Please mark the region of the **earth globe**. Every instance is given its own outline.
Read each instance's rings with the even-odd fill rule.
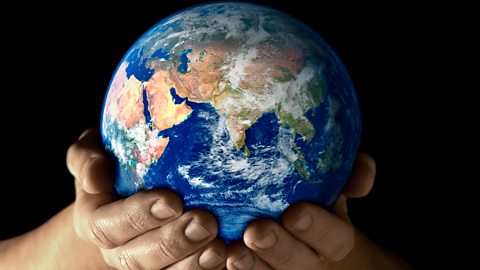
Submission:
[[[293,17],[271,8],[245,3],[212,3],[189,8],[165,18],[140,37],[124,56],[112,78],[103,105],[101,124],[102,140],[106,149],[113,156],[116,174],[116,189],[119,194],[127,196],[144,189],[169,189],[180,195],[187,209],[198,208],[207,210],[216,216],[219,224],[219,235],[229,242],[240,238],[248,222],[260,217],[277,219],[288,206],[299,201],[313,202],[328,208],[332,206],[348,179],[359,146],[361,127],[359,106],[352,82],[345,68],[329,46],[311,29]]]

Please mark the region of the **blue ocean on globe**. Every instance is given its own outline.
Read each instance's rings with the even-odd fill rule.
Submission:
[[[214,3],[193,7],[179,12],[161,21],[143,35],[130,49],[120,63],[112,79],[104,102],[101,126],[102,139],[106,149],[114,157],[116,172],[116,191],[124,197],[145,189],[167,188],[183,197],[186,209],[199,208],[207,210],[216,216],[219,223],[219,235],[228,241],[242,238],[242,234],[248,222],[261,217],[278,219],[288,206],[299,201],[313,202],[328,208],[332,206],[348,179],[355,159],[360,140],[361,126],[359,106],[351,80],[345,68],[328,45],[312,30],[299,21],[286,14],[266,7],[241,3]]]

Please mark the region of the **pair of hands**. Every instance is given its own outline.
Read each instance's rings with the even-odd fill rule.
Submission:
[[[120,199],[115,195],[110,165],[100,143],[98,131],[92,129],[83,133],[77,142],[70,147],[67,156],[67,164],[70,171],[75,177],[76,198],[73,214],[73,221],[76,234],[81,238],[92,243],[99,248],[107,265],[119,269],[258,269],[335,269],[341,267],[343,261],[347,260],[355,242],[355,232],[347,214],[346,197],[361,197],[366,195],[373,185],[375,174],[375,164],[371,158],[363,154],[359,155],[349,183],[335,205],[333,211],[329,212],[317,205],[306,203],[298,203],[288,208],[283,215],[282,226],[268,219],[257,220],[248,225],[242,241],[238,241],[229,246],[216,237],[218,228],[215,218],[207,212],[200,210],[191,210],[183,213],[182,200],[175,194],[166,190],[150,190],[137,193],[127,198]]]

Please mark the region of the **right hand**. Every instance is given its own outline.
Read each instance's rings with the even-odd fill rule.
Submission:
[[[101,145],[98,130],[91,129],[84,132],[77,141],[69,149],[67,155],[67,164],[70,171],[75,178],[76,197],[73,222],[76,234],[81,238],[94,244],[100,249],[105,261],[109,266],[119,269],[219,269],[225,268],[226,248],[224,242],[216,238],[218,230],[216,221],[212,215],[204,211],[198,210],[191,210],[184,213],[181,199],[175,193],[165,190],[151,190],[139,192],[127,198],[119,199],[114,192],[110,165]]]

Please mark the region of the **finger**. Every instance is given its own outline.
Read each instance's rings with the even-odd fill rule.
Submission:
[[[257,256],[263,260],[275,269],[281,270],[286,269],[318,269],[323,266],[319,257],[312,249],[292,236],[283,228],[271,220],[261,219],[263,220],[257,220],[248,225],[244,235],[244,241],[247,246],[255,252]]]
[[[359,153],[349,181],[343,192],[347,197],[356,198],[363,197],[369,193],[373,186],[376,172],[376,168],[375,161],[367,154]]]
[[[224,269],[225,265],[226,251],[226,247],[224,242],[217,238],[205,247],[201,249],[182,260],[166,268],[166,269],[171,270],[183,270],[187,269],[192,270],[197,270]]]
[[[99,135],[97,129],[89,129],[82,134],[77,142],[70,147],[67,153],[67,165],[70,171],[75,177],[75,181],[76,199],[74,215],[74,227],[76,234],[85,239],[90,239],[94,238],[90,229],[89,223],[93,212],[101,206],[116,200],[116,196],[113,191],[113,186],[111,178],[108,174],[109,169],[105,169],[105,163],[99,141]]]
[[[198,210],[191,210],[173,221],[160,228],[152,230],[143,234],[123,245],[114,249],[102,250],[105,260],[109,265],[118,269],[161,269],[174,263],[192,254],[207,244],[215,238],[218,228],[215,220],[213,216],[206,212]]]
[[[182,202],[178,196],[172,192],[165,190],[150,190],[137,193],[125,199],[119,200],[102,206],[95,210],[86,229],[92,231],[90,235],[90,240],[100,247],[105,248],[111,248],[119,246],[136,237],[146,232],[164,225],[180,216],[182,212]]]
[[[305,203],[297,203],[288,208],[285,212],[283,218],[283,225],[291,234],[312,248],[321,256],[330,261],[338,261],[344,258],[350,252],[353,247],[354,241],[354,230],[350,223],[330,213],[321,207],[313,204]]]
[[[76,200],[74,206],[74,210],[73,221],[74,229],[77,235],[84,239],[90,240],[96,238],[91,229],[90,222],[93,214],[96,210],[102,206],[112,202],[116,200],[117,196],[111,193],[90,194],[84,191],[81,184],[79,179],[75,179]]]
[[[67,166],[72,175],[76,178],[80,180],[81,186],[86,192],[93,194],[104,192],[113,192],[113,180],[109,163],[100,141],[100,136],[97,129],[89,129],[80,136],[79,140],[72,145],[68,150],[67,155]]]
[[[228,270],[272,270],[274,269],[258,257],[241,241],[238,241],[233,243],[228,247],[227,252],[227,261],[226,265]]]

